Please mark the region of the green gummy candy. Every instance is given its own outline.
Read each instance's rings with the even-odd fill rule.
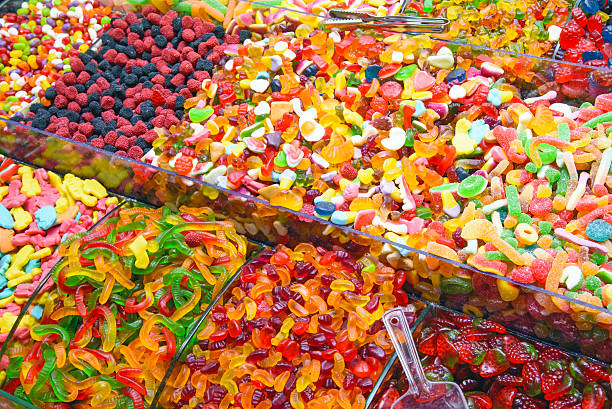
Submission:
[[[525,223],[530,225],[533,224],[533,221],[531,217],[526,214],[522,213],[518,216],[518,223]]]
[[[543,235],[551,233],[553,225],[551,222],[544,221],[540,221],[538,224],[539,232],[542,236]]]
[[[508,185],[505,189],[508,209],[508,213],[510,216],[517,217],[521,214],[521,210],[518,192],[516,185]]]
[[[205,107],[207,108],[192,108],[189,112],[190,121],[198,123],[203,121],[210,117],[214,112],[213,108],[209,107]]]

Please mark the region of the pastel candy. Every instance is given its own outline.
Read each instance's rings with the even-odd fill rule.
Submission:
[[[54,226],[57,220],[57,214],[54,206],[46,206],[41,208],[35,212],[35,220],[39,228],[43,230],[46,230]]]
[[[435,78],[426,72],[420,71],[415,74],[414,80],[414,87],[415,91],[422,91],[430,89],[436,82]]]
[[[13,229],[14,224],[14,220],[11,214],[4,205],[0,204],[0,227],[7,229]]]

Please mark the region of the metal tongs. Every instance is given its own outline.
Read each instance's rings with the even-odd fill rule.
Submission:
[[[451,21],[446,18],[417,17],[404,15],[395,15],[382,17],[376,16],[370,13],[344,10],[342,9],[330,9],[329,14],[329,18],[324,21],[323,26],[326,28],[337,28],[345,30],[353,30],[359,28],[365,28],[386,31],[415,34],[434,33],[442,33],[446,31]]]

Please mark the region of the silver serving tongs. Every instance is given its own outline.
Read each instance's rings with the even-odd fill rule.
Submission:
[[[456,383],[446,382],[432,382],[427,379],[421,364],[403,308],[399,307],[390,310],[383,314],[383,321],[404,370],[408,383],[408,390],[392,405],[391,409],[468,409],[468,405],[460,388]]]
[[[367,28],[382,31],[386,31],[415,34],[434,33],[442,33],[446,31],[450,22],[447,18],[418,17],[402,15],[395,15],[382,17],[376,16],[370,13],[344,10],[342,9],[330,9],[329,14],[329,18],[322,23],[325,28],[338,28],[346,30],[353,30],[359,28]]]

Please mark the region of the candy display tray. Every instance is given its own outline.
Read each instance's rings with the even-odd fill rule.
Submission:
[[[391,384],[394,384],[400,396],[407,391],[406,378],[399,360],[395,353],[389,360],[373,389],[370,397],[373,401],[368,401],[368,409],[382,409],[383,407],[388,409],[393,402],[382,402],[381,399]],[[448,313],[465,315],[460,311],[424,301],[426,306],[416,321],[411,328],[415,343],[423,328],[439,317],[441,313]],[[585,358],[589,362],[606,367],[606,363],[600,361],[564,348],[552,343],[545,342],[515,331],[507,330],[507,333],[516,337],[520,341],[524,341],[532,343],[540,343],[558,349],[572,358]]]
[[[213,307],[221,300],[237,279],[242,271],[242,266],[238,271],[231,276],[224,285],[208,306],[201,314],[195,322],[192,328],[181,345],[177,345],[177,351],[160,385],[159,390],[161,391],[180,357],[197,333],[197,329],[204,323]],[[0,408],[31,409],[37,409],[37,407],[31,403],[26,401],[19,397],[0,389]],[[118,212],[123,208],[128,208],[135,205],[147,207],[147,205],[130,200],[123,200],[117,207],[107,214],[88,231],[93,232],[104,226],[106,222],[113,218],[118,216]],[[39,290],[46,281],[51,278],[55,267],[41,280],[41,284],[24,305],[22,312],[18,317],[4,345],[10,345],[11,338],[28,308],[38,296]],[[266,244],[250,240],[248,242],[248,257],[244,264],[245,265],[257,258],[258,254],[266,248]],[[155,405],[150,405],[144,401],[145,407],[155,407]],[[4,348],[1,349],[0,357],[3,356]],[[60,259],[56,265],[60,264],[63,261]],[[156,396],[161,393],[157,392]]]

